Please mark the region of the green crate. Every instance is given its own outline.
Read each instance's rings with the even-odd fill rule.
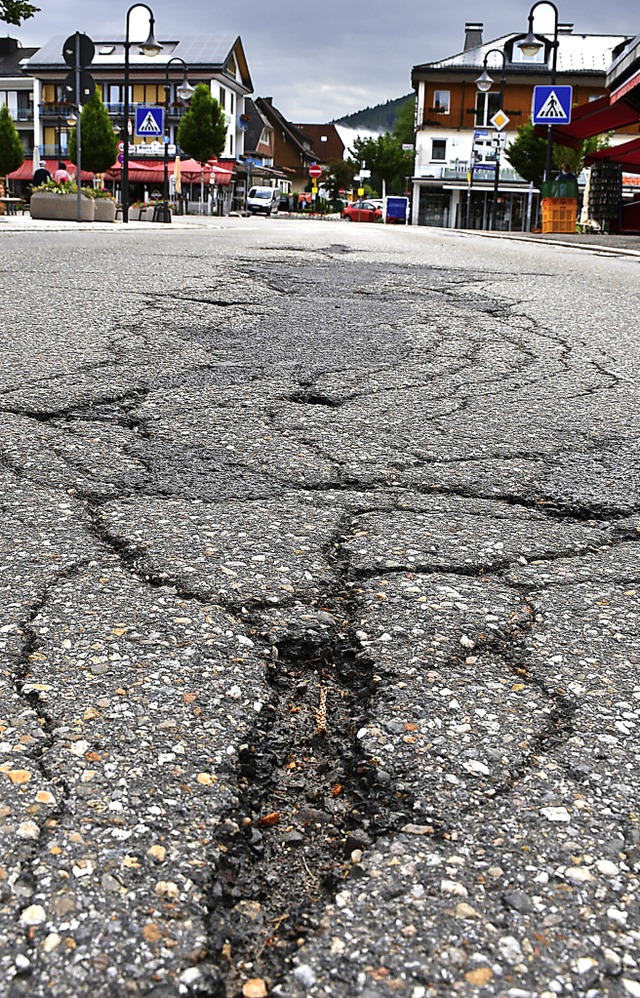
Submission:
[[[551,181],[541,183],[541,194],[543,198],[578,198],[578,184],[574,181],[567,182],[563,181]]]

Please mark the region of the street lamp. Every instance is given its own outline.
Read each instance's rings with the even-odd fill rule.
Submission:
[[[130,110],[129,91],[130,51],[131,43],[129,38],[130,26],[130,15],[133,10],[141,7],[147,10],[149,14],[149,35],[146,41],[139,46],[139,53],[150,57],[156,57],[164,47],[155,39],[153,31],[155,20],[151,7],[144,3],[135,3],[128,10],[126,14],[126,29],[124,47],[124,131],[122,177],[122,189],[123,223],[128,223],[129,195],[129,114]]]
[[[162,221],[171,223],[171,216],[169,208],[168,157],[169,134],[168,119],[169,96],[170,92],[169,73],[170,66],[175,63],[181,64],[184,70],[184,78],[176,89],[176,94],[181,100],[189,101],[194,92],[195,88],[190,85],[187,76],[187,65],[181,57],[172,57],[166,64],[164,92],[165,90],[165,119],[164,154],[163,194],[164,208]]]
[[[528,17],[528,34],[517,45],[527,58],[534,58],[545,44],[533,31],[533,18],[535,9],[543,4],[552,8],[554,13],[554,30],[553,39],[550,45],[552,51],[551,74],[551,86],[556,84],[557,65],[559,17],[558,7],[550,0],[539,0],[531,7]],[[545,164],[545,179],[548,183],[551,179],[552,159],[552,146],[553,142],[552,125],[548,124]]]
[[[494,53],[498,54],[502,60],[499,97],[500,110],[505,111],[503,106],[506,80],[505,68],[506,64],[506,56],[502,49],[494,48],[487,51],[484,57],[482,75],[475,80],[478,91],[482,93],[489,92],[494,82],[487,69],[488,57]],[[493,192],[489,226],[490,230],[495,230],[499,182],[501,154],[499,135],[500,130],[496,129],[497,143]]]

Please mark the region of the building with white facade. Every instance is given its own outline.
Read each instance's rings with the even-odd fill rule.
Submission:
[[[415,156],[412,216],[413,223],[454,227],[486,228],[494,182],[491,147],[497,130],[490,122],[500,107],[500,80],[504,62],[505,87],[502,110],[509,120],[504,132],[506,146],[515,138],[517,128],[530,119],[533,89],[536,85],[549,83],[553,40],[545,36],[545,44],[534,58],[525,56],[517,44],[524,32],[510,33],[484,43],[482,23],[466,23],[463,52],[442,60],[413,67],[412,82],[417,95]],[[583,104],[605,94],[606,74],[612,62],[630,40],[629,36],[577,34],[570,23],[558,27],[557,84],[573,86],[573,104]],[[507,230],[525,227],[529,188],[502,157],[500,162],[496,227]],[[494,82],[488,92],[480,92],[475,82],[486,66]],[[471,169],[474,163],[486,163],[486,169]]]

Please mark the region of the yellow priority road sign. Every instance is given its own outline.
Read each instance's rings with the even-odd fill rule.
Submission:
[[[500,109],[496,113],[490,120],[490,122],[499,132],[506,127],[510,120],[504,111]]]

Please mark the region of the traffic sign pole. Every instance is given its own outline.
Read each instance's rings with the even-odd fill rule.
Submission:
[[[77,31],[64,42],[62,52],[65,62],[72,67],[72,71],[65,80],[65,89],[72,97],[72,102],[76,112],[76,160],[77,209],[76,218],[79,223],[82,219],[82,205],[81,182],[82,160],[81,123],[81,110],[83,99],[90,99],[95,90],[95,82],[92,76],[86,71],[86,67],[90,64],[95,54],[95,47],[93,41],[86,35]]]
[[[76,31],[75,42],[75,58],[76,60],[75,71],[76,95],[75,93],[77,119],[76,126],[76,147],[77,169],[76,185],[77,187],[77,222],[81,222],[82,216],[81,171],[82,173],[81,136],[80,81],[81,69],[80,62],[81,56],[80,33]]]

